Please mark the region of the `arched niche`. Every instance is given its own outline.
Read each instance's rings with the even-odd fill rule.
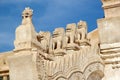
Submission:
[[[87,66],[86,67],[84,72],[84,76],[85,80],[102,80],[102,79],[104,76],[104,65],[102,63],[98,62],[94,62],[92,63],[91,63]]]
[[[97,70],[99,71],[95,71],[91,73],[87,79],[88,80],[102,80],[103,76],[103,75],[102,71],[101,71]]]
[[[69,76],[68,80],[82,80],[83,76],[83,74],[78,71],[73,73]]]
[[[55,74],[51,77],[51,80],[83,80],[83,74],[78,67],[73,67],[68,70],[69,71],[63,72],[59,72]]]
[[[57,80],[82,80],[83,78],[83,74],[78,71],[72,73],[71,74],[69,77],[62,77],[62,76],[56,79]]]

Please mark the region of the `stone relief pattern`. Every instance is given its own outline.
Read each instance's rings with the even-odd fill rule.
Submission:
[[[57,80],[62,80],[61,78],[64,78],[63,80],[65,79],[66,80],[73,80],[73,78],[79,79],[79,77],[77,75],[81,74],[82,76],[81,75],[80,80],[81,80],[82,77],[83,79],[84,80],[85,77],[83,75],[88,73],[88,72],[86,73],[85,68],[89,65],[93,63],[97,65],[95,66],[94,64],[89,70],[86,70],[91,72],[95,71],[91,69],[93,69],[92,67],[96,67],[94,68],[95,70],[99,70],[103,71],[102,68],[103,70],[103,66],[101,62],[102,62],[97,53],[98,49],[97,51],[96,47],[84,47],[84,48],[77,52],[72,52],[75,54],[70,53],[62,57],[55,59],[57,60],[51,61],[46,60],[45,63],[46,70],[47,72],[48,80],[56,80],[58,79],[56,78],[60,78],[60,79]]]
[[[82,80],[82,73],[78,71],[73,73],[72,73],[68,79],[64,77],[60,77],[55,80]]]
[[[38,77],[39,80],[47,80],[46,75],[46,74],[45,70],[46,72],[44,64],[44,59],[41,55],[41,54],[38,53],[37,58],[37,64],[36,62],[37,65]]]
[[[82,74],[78,71],[79,72],[72,73],[68,79],[69,80],[82,80]]]

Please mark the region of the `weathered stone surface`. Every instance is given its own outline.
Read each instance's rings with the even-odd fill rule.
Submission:
[[[120,13],[120,0],[102,0],[103,6],[104,11],[106,19],[108,17],[118,17]]]
[[[120,34],[120,14],[119,16],[120,12],[120,0],[102,0],[103,2],[103,6],[105,13],[105,18],[101,19],[98,20],[98,28],[100,43],[100,51],[101,55],[100,53],[102,59],[103,59],[105,66],[104,72],[105,76],[104,76],[103,80],[118,80],[120,79],[119,74],[120,76],[120,62],[119,64],[120,60],[120,36],[119,38]]]
[[[10,80],[17,80],[15,79],[20,80],[38,80],[38,77],[36,73],[37,73],[36,66],[36,65],[33,59],[32,55],[14,55],[16,56],[9,57],[8,60],[10,68]]]
[[[105,44],[109,43],[113,43],[120,42],[120,36],[119,38],[120,34],[120,17],[114,17],[110,18],[106,18],[98,20],[98,27],[99,31],[100,43]]]
[[[22,14],[22,19],[23,17],[22,22],[22,23],[16,30],[16,35],[14,43],[15,47],[15,50],[18,50],[27,48],[31,48],[33,46],[31,42],[36,41],[37,41],[36,34],[36,32],[32,23],[32,17],[33,11],[28,7],[27,9],[26,7]]]

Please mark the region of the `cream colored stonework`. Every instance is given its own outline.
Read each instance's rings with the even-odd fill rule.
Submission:
[[[102,0],[104,10],[105,14],[105,17],[118,17],[120,13],[120,0]]]
[[[9,52],[1,53],[0,56],[0,76],[3,76],[3,80],[9,79],[5,76],[10,76],[10,80],[119,80],[120,78],[120,25],[120,0],[102,0],[104,12],[105,12],[105,17],[97,20],[98,28],[88,33],[87,30],[87,25],[86,21],[84,21],[80,20],[77,24],[75,23],[70,23],[66,25],[66,29],[65,29],[61,27],[55,29],[52,34],[49,32],[40,31],[39,33],[36,32],[32,23],[33,10],[29,8],[29,7],[24,10],[22,14],[22,21],[21,25],[17,27],[16,31],[16,35],[14,43],[15,48],[13,51]]]
[[[105,13],[105,18],[101,19],[98,20],[98,30],[99,34],[100,46],[100,51],[101,55],[100,53],[102,59],[103,59],[105,66],[104,71],[104,75],[105,73],[103,80],[119,80],[120,78],[120,62],[119,64],[120,60],[120,55],[119,57],[120,51],[120,0],[102,0],[103,4],[103,6]]]

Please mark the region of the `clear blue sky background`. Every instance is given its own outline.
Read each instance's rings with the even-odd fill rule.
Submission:
[[[14,45],[13,44],[15,37],[15,30],[21,23],[21,14],[25,7],[31,7],[34,11],[33,19],[33,23],[37,32],[42,31],[48,31],[52,32],[56,27],[63,27],[65,28],[68,23],[76,23],[80,20],[84,20],[87,21],[88,25],[88,30],[89,32],[97,28],[97,24],[96,20],[103,17],[104,16],[102,7],[102,4],[100,0],[0,0],[0,52],[9,51],[14,49]]]

